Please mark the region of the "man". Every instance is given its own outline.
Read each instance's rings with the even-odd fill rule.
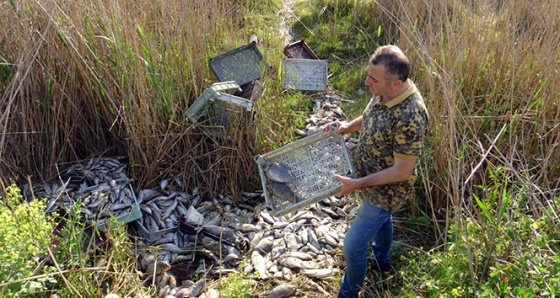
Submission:
[[[389,253],[393,236],[392,212],[396,211],[413,193],[414,172],[417,161],[423,147],[425,133],[428,122],[428,114],[421,95],[415,85],[409,78],[410,64],[406,56],[398,47],[390,45],[378,48],[368,61],[366,84],[373,95],[362,115],[350,122],[336,122],[338,135],[360,130],[359,142],[356,151],[356,163],[357,179],[334,175],[342,184],[342,189],[338,196],[345,196],[355,191],[363,204],[357,216],[346,234],[344,244],[344,256],[347,266],[340,288],[339,297],[349,298],[357,297],[365,279],[368,263],[367,249],[371,247],[370,263],[376,271],[387,271],[390,267]],[[327,124],[322,130],[327,131],[331,128]]]

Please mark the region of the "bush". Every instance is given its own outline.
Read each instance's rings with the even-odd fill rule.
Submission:
[[[5,195],[0,202],[0,260],[0,284],[8,284],[0,287],[0,294],[4,297],[18,296],[22,294],[30,294],[45,288],[47,282],[53,279],[38,279],[26,281],[21,281],[38,274],[45,268],[42,256],[46,255],[51,239],[51,232],[54,226],[52,219],[46,217],[44,212],[45,206],[44,201],[36,200],[29,203],[24,201],[19,188],[13,184],[5,188]]]

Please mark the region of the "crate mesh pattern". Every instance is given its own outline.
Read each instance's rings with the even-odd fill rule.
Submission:
[[[232,127],[233,124],[238,123],[247,123],[251,117],[251,111],[253,106],[253,102],[237,96],[226,94],[220,94],[208,107],[206,112],[208,121],[209,124],[213,126],[221,126],[225,128]]]
[[[349,154],[342,136],[331,133],[319,132],[312,135],[260,156],[268,163],[276,162],[287,168],[295,179],[287,184],[295,195],[302,200],[295,203],[283,201],[274,197],[267,189],[268,181],[264,172],[263,166],[259,165],[259,170],[263,184],[263,190],[267,205],[273,209],[277,215],[286,214],[305,207],[339,192],[342,186],[340,182],[333,177],[334,174],[354,177],[355,173]]]
[[[255,43],[250,43],[252,44],[242,46],[221,54],[209,60],[209,67],[219,81],[235,81],[239,86],[261,78],[261,65],[262,56]]]
[[[328,77],[328,64],[326,60],[304,59],[296,59],[284,58],[282,64],[282,69],[283,87],[306,91],[322,91],[327,89]]]
[[[186,113],[186,117],[192,122],[197,122],[200,117],[206,112],[206,110],[213,100],[218,97],[222,94],[229,94],[241,91],[241,88],[233,81],[229,81],[225,82],[218,82],[213,84],[202,93],[197,99],[189,108]]]

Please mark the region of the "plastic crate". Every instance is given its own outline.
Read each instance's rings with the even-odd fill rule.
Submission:
[[[219,81],[235,81],[239,86],[261,78],[261,61],[263,57],[255,42],[250,43],[250,44],[242,46],[236,48],[209,59],[209,67]]]
[[[179,223],[178,222],[177,227],[173,227],[165,229],[150,231],[142,224],[140,220],[135,220],[134,224],[137,230],[140,234],[145,239],[149,242],[154,242],[160,239],[166,234],[171,232],[175,232],[178,228]]]
[[[333,132],[326,133],[321,131],[265,154],[255,156],[259,171],[266,203],[273,211],[276,216],[287,214],[305,207],[338,193],[343,185],[333,177],[334,173],[355,178],[356,173],[342,135],[337,135]],[[266,164],[276,162],[286,167],[295,179],[286,184],[296,196],[302,200],[298,202],[288,202],[273,198],[267,187],[268,179],[264,170]]]
[[[240,87],[242,91],[239,91],[233,94],[233,95],[247,99],[251,101],[256,102],[257,97],[260,89],[260,85],[259,81],[253,81],[245,84],[241,86]]]
[[[215,83],[205,90],[189,108],[186,113],[188,119],[192,122],[197,122],[198,118],[202,115],[209,104],[222,93],[231,93],[243,91],[235,81],[228,81],[226,82],[221,82]]]
[[[251,117],[253,110],[253,102],[247,99],[228,94],[220,94],[207,106],[204,117],[206,124],[210,127],[214,127],[218,129],[222,128],[228,130],[233,124],[250,123]]]
[[[128,187],[134,200],[132,205],[130,211],[121,214],[115,217],[116,221],[121,224],[126,224],[137,220],[142,216],[140,208],[135,194],[133,188],[129,183]],[[86,218],[86,222],[96,224],[98,229],[105,232],[105,223],[107,219],[111,219],[109,217],[101,219],[97,220],[94,218]],[[97,188],[97,186],[86,187],[84,184],[80,190],[81,193],[85,193],[89,191]]]
[[[326,60],[300,59],[284,58],[282,62],[282,72],[283,86],[286,88],[307,91],[322,91],[327,89],[328,79],[328,64]]]
[[[291,43],[286,46],[283,51],[285,55],[287,58],[306,59],[314,59],[318,60],[319,58],[305,42],[303,38],[301,40]]]
[[[254,102],[250,100],[230,94],[218,92],[210,87],[211,91],[204,92],[187,112],[187,116],[191,121],[200,123],[204,131],[216,137],[221,137],[236,125],[246,125],[252,123],[254,111]]]

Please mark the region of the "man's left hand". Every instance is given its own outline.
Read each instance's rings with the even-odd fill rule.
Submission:
[[[356,181],[356,179],[335,174],[334,177],[336,179],[342,183],[342,188],[340,192],[337,196],[338,197],[346,196],[354,191],[358,188]]]

